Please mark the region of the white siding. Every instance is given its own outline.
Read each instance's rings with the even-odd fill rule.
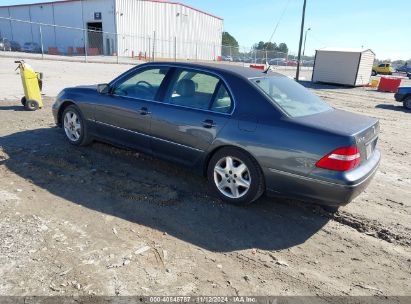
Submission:
[[[131,56],[133,51],[135,55],[141,53],[152,54],[154,31],[156,36],[155,47],[155,57],[160,58],[174,58],[174,39],[176,39],[176,57],[180,59],[191,59],[214,60],[222,54],[220,48],[223,25],[223,21],[218,18],[177,3],[137,0],[116,0],[117,32],[122,34],[119,38],[119,54],[122,56]]]
[[[178,59],[216,60],[221,54],[220,48],[223,28],[223,20],[179,3],[145,0],[84,0],[82,1],[73,1],[4,7],[0,7],[0,16],[46,24],[59,25],[73,28],[62,28],[49,26],[42,26],[43,42],[45,51],[50,47],[58,48],[60,53],[66,53],[69,47],[78,48],[83,48],[85,43],[84,31],[75,28],[85,29],[88,22],[100,22],[100,20],[94,20],[94,12],[102,13],[103,47],[104,54],[111,55],[118,52],[120,56],[137,56],[140,52],[147,55],[152,55],[154,31],[156,36],[155,45],[155,58],[174,58],[175,52]],[[40,44],[40,30],[38,25],[0,20],[0,33],[5,37],[23,44],[27,42],[36,42]]]
[[[13,40],[14,37],[13,36],[12,28],[10,25],[10,21],[2,19],[0,19],[0,37],[4,37],[10,39],[8,40]],[[8,8],[0,8],[0,17],[4,17],[8,18],[10,17]]]
[[[312,80],[315,82],[320,82],[340,84],[347,85],[355,85],[356,74],[359,62],[359,58],[361,53],[357,52],[348,52],[328,51],[324,51],[318,50],[316,54],[315,63]]]
[[[361,60],[358,71],[357,78],[355,85],[358,86],[369,84],[371,75],[373,63],[374,63],[375,56],[373,52],[369,50],[367,50],[363,52],[361,56]]]
[[[84,31],[79,29],[87,28],[87,22],[102,22],[102,30],[105,32],[115,33],[114,6],[114,0],[85,0],[83,1],[72,1],[53,3],[4,7],[0,8],[0,16],[9,17],[16,19],[52,25],[65,26],[63,27],[56,27],[44,25],[42,27],[43,44],[46,51],[50,47],[57,47],[61,53],[66,53],[69,47],[84,47]],[[0,31],[5,37],[23,44],[26,42],[36,42],[40,44],[40,27],[35,24],[0,20]],[[116,36],[112,34],[103,34],[103,49],[107,51],[106,44],[108,39],[110,40],[111,54],[115,49]],[[99,12],[103,15],[101,20],[94,20],[94,12]]]
[[[22,44],[22,43],[27,42],[34,41],[34,34],[32,30],[31,25],[26,23],[12,23],[10,27],[10,22],[8,22],[9,30],[6,32],[10,33],[10,37],[5,35],[5,37],[18,42]],[[26,7],[14,7],[12,8],[2,8],[3,13],[1,13],[2,16],[7,14],[12,18],[26,20],[30,20],[30,10]],[[3,22],[1,30],[3,32]],[[7,24],[6,21],[4,24]],[[5,14],[5,10],[7,13]]]

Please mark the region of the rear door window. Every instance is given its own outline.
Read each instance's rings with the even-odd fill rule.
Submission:
[[[220,79],[214,76],[204,73],[195,71],[183,70],[177,70],[176,75],[175,75],[166,98],[166,102],[176,105],[199,109],[208,110],[214,98],[214,94],[219,83]]]

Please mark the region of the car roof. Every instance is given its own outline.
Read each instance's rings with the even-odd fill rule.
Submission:
[[[220,72],[231,74],[233,74],[237,76],[241,76],[246,78],[265,77],[268,75],[271,76],[285,77],[284,75],[270,71],[265,75],[264,70],[247,67],[243,67],[242,65],[232,64],[208,63],[198,63],[176,62],[151,62],[147,65],[168,65],[177,67],[188,68],[194,68],[205,69],[214,72]]]

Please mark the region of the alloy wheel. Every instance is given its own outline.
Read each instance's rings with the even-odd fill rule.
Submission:
[[[247,193],[250,188],[251,184],[251,177],[250,172],[248,168],[244,162],[237,158],[229,156],[227,156],[220,159],[216,164],[214,168],[214,182],[220,192],[227,197],[236,199],[242,197]]]
[[[72,111],[68,111],[65,113],[64,120],[64,128],[66,135],[69,139],[71,141],[75,142],[79,140],[81,135],[81,122],[77,114]]]

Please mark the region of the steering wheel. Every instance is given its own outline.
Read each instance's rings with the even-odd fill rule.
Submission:
[[[141,85],[145,85],[148,89],[152,89],[153,87],[151,84],[146,81],[142,80],[140,82],[139,80],[136,84],[137,86]]]

